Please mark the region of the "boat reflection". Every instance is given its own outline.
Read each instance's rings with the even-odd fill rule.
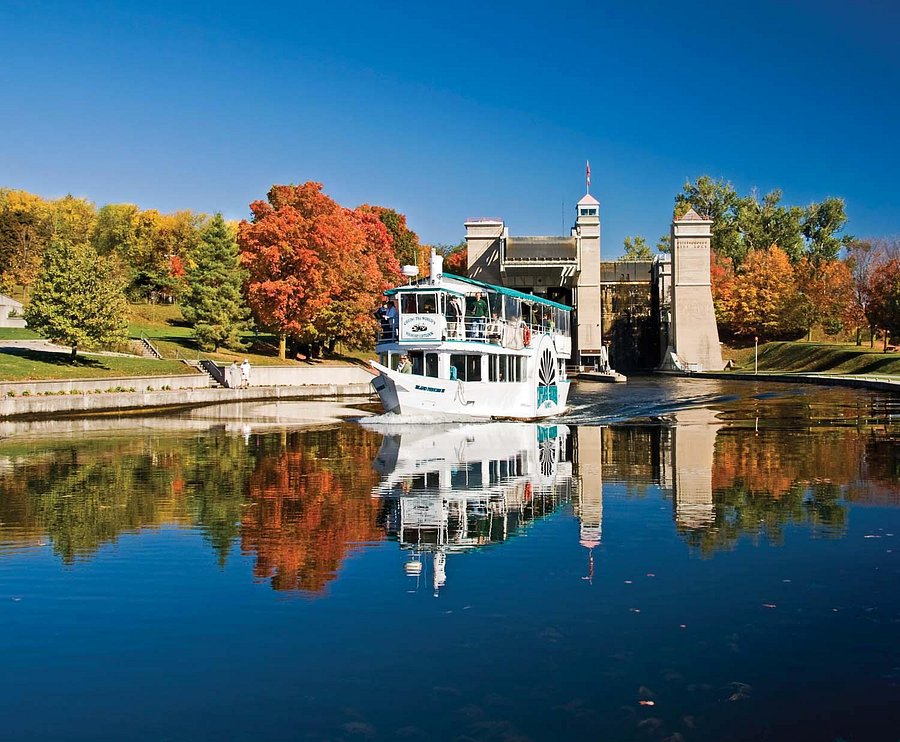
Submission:
[[[500,543],[519,533],[531,523],[570,501],[575,484],[571,460],[570,432],[567,427],[525,423],[492,423],[445,426],[407,426],[386,433],[373,466],[384,478],[373,490],[373,497],[383,500],[387,537],[396,539],[409,555],[405,571],[421,585],[430,567],[430,583],[435,595],[447,581],[447,555]]]

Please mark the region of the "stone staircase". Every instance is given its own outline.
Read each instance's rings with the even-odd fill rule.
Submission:
[[[157,359],[157,360],[162,359],[162,355],[158,349],[145,336],[141,335],[142,336],[138,339],[130,341],[132,347],[137,354],[143,357]]]

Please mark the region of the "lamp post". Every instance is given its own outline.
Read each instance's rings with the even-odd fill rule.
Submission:
[[[755,351],[754,374],[758,374],[758,336],[754,336]]]

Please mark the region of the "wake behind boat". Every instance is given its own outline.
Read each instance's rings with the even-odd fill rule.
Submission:
[[[386,412],[430,419],[540,419],[565,412],[570,383],[566,376],[566,363],[571,356],[570,318],[571,308],[544,298],[442,272],[442,258],[432,252],[430,277],[385,292],[392,304],[382,316],[382,330],[376,348],[379,360],[370,362],[378,375],[372,382]]]

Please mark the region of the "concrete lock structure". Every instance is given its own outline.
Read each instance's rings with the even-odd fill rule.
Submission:
[[[672,223],[672,256],[664,255],[645,261],[627,260],[601,261],[600,202],[588,193],[576,205],[576,221],[568,236],[513,236],[501,218],[470,218],[465,222],[469,277],[504,286],[573,306],[573,362],[581,369],[608,368],[646,370],[657,368],[686,371],[721,370],[723,366],[712,302],[709,266],[712,221],[700,217],[693,209]]]

